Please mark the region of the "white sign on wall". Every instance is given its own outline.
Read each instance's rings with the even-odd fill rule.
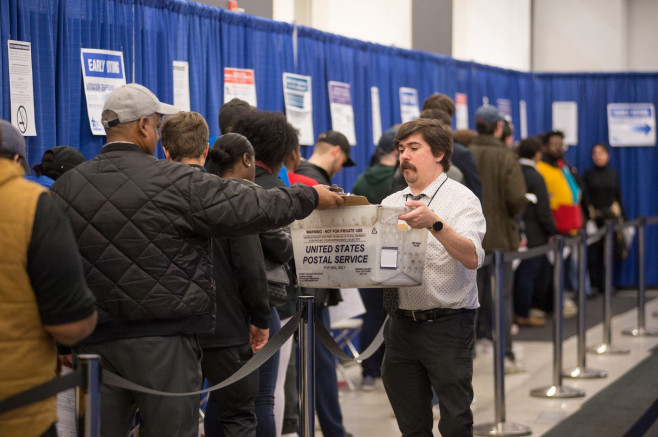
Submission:
[[[420,114],[418,100],[418,93],[416,89],[412,88],[404,87],[400,87],[399,92],[400,105],[401,119],[402,123],[414,120],[418,118]]]
[[[377,144],[382,134],[382,126],[380,104],[379,91],[378,87],[373,86],[371,89],[371,103],[372,125],[372,132],[373,144]]]
[[[314,139],[312,101],[312,95],[311,76],[298,75],[284,72],[283,75],[284,100],[287,120],[299,131],[299,142],[303,145],[314,145]]]
[[[655,108],[653,104],[649,103],[615,103],[607,105],[608,128],[609,142],[611,146],[656,146],[656,129]]]
[[[456,129],[468,129],[468,112],[467,95],[463,93],[455,93],[456,119]]]
[[[332,122],[332,129],[341,133],[346,137],[352,146],[356,145],[356,139],[353,107],[351,101],[351,89],[350,84],[336,81],[329,81],[328,86],[331,118]]]
[[[190,97],[189,76],[189,63],[185,61],[173,61],[173,92],[174,96],[173,105],[183,111],[191,111]]]
[[[23,136],[36,136],[33,84],[33,78],[31,52],[31,43],[29,42],[8,40],[9,86],[10,92],[11,123],[19,130]]]
[[[565,136],[564,141],[565,145],[578,145],[578,111],[577,103],[572,101],[557,101],[552,103],[552,130],[558,130],[563,132]]]

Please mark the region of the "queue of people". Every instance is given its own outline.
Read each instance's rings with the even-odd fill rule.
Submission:
[[[86,352],[100,355],[105,368],[140,385],[168,392],[188,392],[200,389],[204,378],[214,385],[236,372],[293,316],[297,295],[314,295],[318,301],[318,319],[329,329],[329,307],[341,301],[340,290],[297,287],[289,224],[317,210],[341,205],[345,200],[326,187],[341,169],[355,165],[347,138],[337,130],[320,133],[310,159],[302,160],[297,132],[282,113],[260,111],[238,100],[223,105],[218,116],[222,135],[209,144],[209,128],[203,116],[164,104],[147,88],[133,83],[116,89],[107,97],[101,117],[108,141],[97,156],[88,161],[74,148],[60,145],[45,152],[31,183],[21,176],[29,173],[23,136],[10,124],[0,120],[0,184],[2,245],[0,341],[21,344],[0,365],[0,399],[55,377],[58,360],[54,345],[72,346],[73,357]],[[572,235],[590,218],[599,226],[609,217],[625,218],[618,184],[605,144],[593,148],[594,167],[581,180],[565,160],[560,131],[522,140],[517,147],[510,147],[514,127],[494,107],[486,105],[476,111],[476,134],[451,131],[455,105],[450,97],[438,93],[426,98],[420,118],[391,128],[382,135],[368,168],[357,180],[352,192],[366,196],[372,204],[409,207],[399,218],[413,228],[428,229],[428,245],[422,286],[359,290],[366,307],[361,346],[368,345],[389,313],[382,349],[363,363],[362,390],[373,391],[376,378],[381,378],[403,435],[432,434],[432,398],[440,411],[439,429],[444,436],[472,435],[473,368],[476,340],[491,339],[491,295],[488,269],[481,269],[486,252],[539,246],[559,234]],[[206,435],[277,437],[297,434],[295,345],[292,339],[257,372],[210,395],[204,422]],[[125,436],[137,409],[140,415],[140,436],[197,436],[199,420],[198,396],[164,397],[103,385],[101,408],[102,436]],[[542,326],[546,319],[531,310],[550,311],[550,263],[544,256],[522,262],[513,274],[512,264],[505,266],[506,372],[523,372],[512,349],[511,325]],[[316,345],[316,407],[323,436],[351,436],[342,423],[334,356],[318,341]],[[56,436],[54,402],[49,400],[0,415],[1,435]],[[601,247],[591,246],[590,272],[594,288],[601,289]],[[160,139],[166,161],[152,156]],[[285,164],[287,171],[290,187],[279,176]]]

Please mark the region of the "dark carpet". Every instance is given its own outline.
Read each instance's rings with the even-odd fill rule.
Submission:
[[[543,435],[549,437],[578,436],[622,436],[626,437],[657,436],[658,432],[658,380],[658,350],[654,349],[651,355],[630,370],[616,381],[583,404],[580,409]]]
[[[551,314],[547,315],[547,324],[542,327],[520,327],[519,333],[513,337],[513,341],[553,341],[553,328]],[[612,298],[612,311],[613,317],[618,314],[624,313],[637,307],[637,290],[620,290],[615,293]],[[587,300],[586,314],[587,316],[587,329],[602,323],[603,319],[603,295],[597,295],[597,296]],[[577,327],[578,315],[564,320],[563,327],[563,341],[577,334]],[[658,319],[653,317],[651,313],[647,312],[645,316],[645,324],[647,328],[658,327]],[[623,330],[629,328],[634,328],[637,326],[616,326],[612,325],[613,338]],[[658,290],[653,289],[647,291],[646,297],[647,301],[658,296]],[[589,342],[596,343],[598,339],[588,339]]]

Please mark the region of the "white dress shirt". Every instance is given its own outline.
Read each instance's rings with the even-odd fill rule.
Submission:
[[[429,233],[423,277],[422,286],[399,287],[399,308],[406,310],[426,310],[438,308],[473,309],[479,307],[476,279],[476,270],[469,270],[451,256],[435,236]],[[483,264],[485,254],[481,244],[487,229],[480,202],[474,194],[467,187],[447,177],[446,173],[441,173],[430,185],[423,190],[421,201],[440,217],[443,222],[455,230],[458,234],[471,240],[474,244],[478,259],[478,268]],[[403,206],[414,195],[408,187],[389,196],[382,201],[382,206]]]

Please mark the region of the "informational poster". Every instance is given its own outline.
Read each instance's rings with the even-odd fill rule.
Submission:
[[[400,107],[401,119],[402,123],[414,120],[418,118],[420,114],[418,100],[418,93],[416,89],[412,88],[404,87],[400,87],[399,91]]]
[[[378,144],[380,137],[381,139],[382,132],[381,111],[380,102],[379,91],[378,87],[371,87],[371,103],[372,125],[372,136],[374,144]]]
[[[504,116],[507,120],[511,120],[512,114],[512,108],[511,101],[508,99],[502,99],[502,98],[496,100],[496,105],[500,114]]]
[[[245,101],[254,107],[257,107],[255,80],[254,69],[246,69],[230,68],[226,67],[224,70],[224,103],[228,102],[234,98],[237,98]]]
[[[656,127],[655,108],[653,103],[613,103],[607,105],[608,127],[609,142],[611,146],[656,146]]]
[[[527,123],[527,104],[525,100],[521,100],[519,103],[520,130],[520,138],[527,138],[528,134]]]
[[[332,129],[345,135],[351,145],[356,145],[356,139],[353,107],[351,101],[351,88],[350,84],[336,81],[328,81],[328,90],[330,105],[330,111],[332,122]]]
[[[87,108],[91,130],[94,135],[105,135],[105,130],[101,123],[101,118],[103,106],[108,95],[115,89],[126,84],[125,71],[122,52],[96,49],[89,49],[81,48],[81,58],[84,88],[87,104]]]
[[[32,62],[31,55],[31,42],[8,40],[9,85],[10,91],[11,124],[17,128],[24,136],[36,136],[33,84]]]
[[[469,128],[467,95],[463,93],[455,93],[456,119],[456,129],[467,129]]]
[[[287,119],[293,126],[299,130],[299,140],[301,145],[314,145],[314,139],[312,101],[312,94],[311,77],[283,72],[283,81],[284,101]]]
[[[185,61],[173,61],[173,92],[174,96],[173,105],[183,111],[191,111],[190,97],[189,76],[189,63]]]
[[[578,145],[578,110],[577,103],[572,101],[557,101],[552,103],[552,130],[558,130],[563,132],[565,136],[564,141],[565,145]]]

